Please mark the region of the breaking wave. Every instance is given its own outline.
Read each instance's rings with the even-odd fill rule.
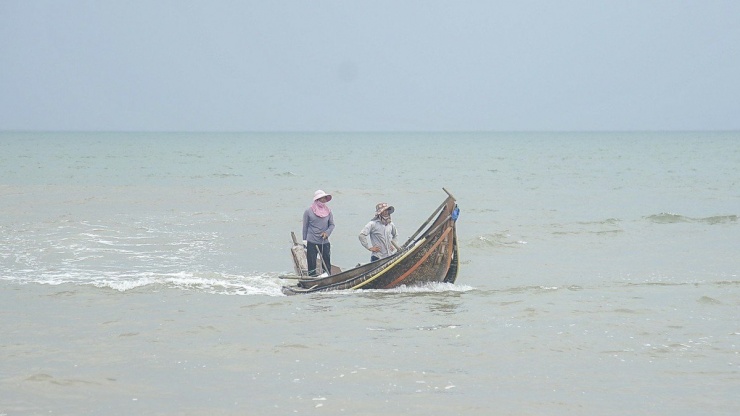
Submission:
[[[659,224],[691,223],[702,223],[711,225],[736,223],[738,220],[738,215],[723,215],[700,218],[694,218],[672,213],[661,213],[643,217],[648,221]]]

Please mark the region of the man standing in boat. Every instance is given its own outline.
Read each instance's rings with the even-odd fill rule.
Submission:
[[[317,252],[322,263],[322,270],[328,274],[331,274],[331,254],[329,238],[335,226],[331,209],[325,204],[333,198],[330,194],[326,194],[323,190],[317,190],[314,195],[313,201],[312,205],[305,210],[303,217],[302,238],[306,241],[307,251],[307,266],[309,276],[317,276]]]
[[[391,215],[394,211],[394,207],[390,206],[386,203],[377,203],[375,217],[369,222],[365,226],[359,234],[359,240],[364,247],[373,253],[371,256],[371,261],[375,261],[390,256],[396,252],[398,248],[397,239],[397,230],[391,219]],[[368,243],[368,236],[370,240]]]

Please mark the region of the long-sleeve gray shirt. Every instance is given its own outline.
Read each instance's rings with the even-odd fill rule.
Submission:
[[[374,252],[373,255],[379,258],[383,258],[388,257],[396,252],[393,243],[397,243],[397,230],[395,226],[392,222],[387,225],[383,225],[376,217],[364,226],[359,235],[359,240],[364,247],[369,250],[374,246],[379,246],[380,252]],[[368,243],[368,236],[370,241]]]
[[[333,218],[333,213],[330,212],[327,217],[318,217],[309,206],[305,211],[303,217],[302,239],[315,244],[323,244],[328,242],[328,236],[330,236],[335,226]],[[321,235],[324,231],[327,235],[327,239],[323,239]]]

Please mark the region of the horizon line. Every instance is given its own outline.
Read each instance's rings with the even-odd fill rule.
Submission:
[[[402,133],[419,134],[488,133],[504,133],[508,134],[519,133],[655,133],[659,132],[672,133],[725,133],[740,132],[740,129],[619,129],[615,130],[577,129],[570,130],[566,129],[540,130],[536,129],[530,130],[479,130],[475,129],[467,130],[340,130],[166,130],[162,129],[144,130],[74,129],[49,130],[45,129],[34,130],[30,129],[0,129],[0,133],[162,133],[171,134],[175,133],[208,134],[307,134],[395,134]]]

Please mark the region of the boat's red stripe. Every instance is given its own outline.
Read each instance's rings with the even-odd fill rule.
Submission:
[[[445,238],[448,233],[453,229],[450,227],[442,234],[438,240],[426,254],[413,266],[403,274],[389,284],[385,286],[386,289],[394,287],[406,278],[420,266],[435,250],[442,242]]]

